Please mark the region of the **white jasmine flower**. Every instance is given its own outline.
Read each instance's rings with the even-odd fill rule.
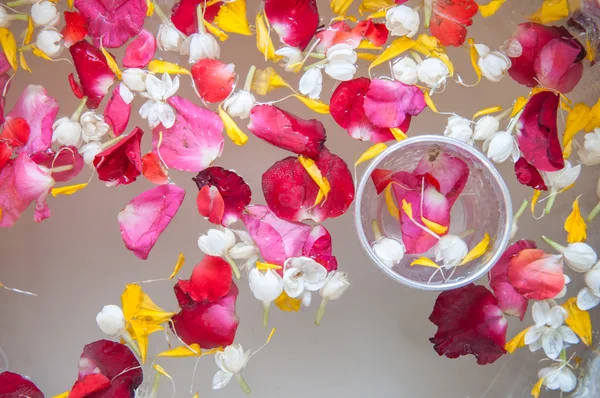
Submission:
[[[504,53],[500,51],[491,51],[490,48],[482,44],[474,44],[479,56],[478,65],[481,70],[483,76],[491,82],[499,82],[506,74],[512,63],[509,57]]]
[[[230,97],[224,101],[223,106],[229,115],[243,119],[245,119],[249,117],[251,110],[256,104],[256,100],[254,96],[251,92],[244,90],[239,90]]]
[[[417,74],[418,72],[418,79],[428,87],[433,89],[438,87],[444,84],[450,72],[447,66],[440,59],[436,58],[427,58],[419,64]]]
[[[93,163],[95,156],[103,151],[102,143],[93,141],[92,141],[82,146],[79,150],[79,154],[83,156],[84,163],[93,167]]]
[[[166,128],[171,128],[175,123],[176,115],[174,110],[166,101],[177,92],[179,85],[179,77],[171,78],[169,74],[164,73],[161,80],[149,73],[146,78],[146,92],[140,94],[149,100],[140,108],[139,112],[142,118],[148,120],[150,128],[154,128],[161,124]]]
[[[545,236],[541,236],[543,240],[550,245],[557,251],[562,254],[570,268],[576,272],[583,273],[589,271],[596,263],[598,259],[597,255],[593,248],[586,243],[580,242],[572,243],[565,247],[551,240]]]
[[[54,122],[53,126],[52,142],[60,146],[73,146],[77,148],[83,144],[82,127],[80,123],[68,117],[62,117]]]
[[[276,55],[283,57],[283,61],[285,70],[289,72],[294,70],[293,65],[302,62],[304,58],[303,53],[298,49],[294,47],[287,46],[279,49],[275,51]]]
[[[347,44],[336,44],[329,49],[326,54],[327,62],[324,68],[325,73],[336,80],[343,81],[347,81],[352,79],[357,69],[355,65],[357,59],[357,55],[353,48]]]
[[[576,181],[579,176],[581,172],[581,164],[573,167],[569,161],[565,161],[565,167],[559,171],[551,172],[545,172],[546,179],[548,180],[548,184],[551,188],[552,191],[556,192],[571,185]]]
[[[529,328],[524,338],[531,351],[534,352],[542,348],[547,356],[552,359],[557,359],[565,343],[576,344],[579,340],[574,332],[567,326],[562,325],[568,316],[567,310],[555,304],[551,307],[548,301],[540,301],[534,303],[532,307],[532,315],[535,325]]]
[[[386,13],[386,20],[385,24],[387,28],[392,36],[405,36],[411,38],[418,32],[420,21],[419,13],[412,8],[405,5],[400,5],[388,9]]]
[[[234,344],[229,346],[228,346],[221,352],[217,352],[215,355],[215,360],[219,369],[213,377],[212,384],[212,388],[216,390],[221,389],[228,385],[231,380],[234,376],[246,394],[251,392],[242,376],[241,372],[247,364],[252,354],[250,350],[244,351],[243,347],[239,344]]]
[[[236,243],[233,247],[228,250],[229,258],[236,260],[245,260],[245,263],[240,267],[249,269],[258,259],[260,253],[258,248],[251,237],[246,231],[238,230],[232,230],[237,235],[241,242]]]
[[[414,85],[418,83],[418,65],[415,60],[409,57],[402,57],[395,62],[392,67],[392,71],[394,79],[408,85]]]
[[[376,256],[387,266],[391,268],[400,262],[404,256],[406,250],[404,244],[399,240],[392,238],[385,237],[381,237],[375,241],[372,245],[373,250]]]
[[[499,131],[500,125],[500,121],[496,117],[487,115],[481,118],[476,122],[474,132],[473,138],[476,140],[485,140],[487,139]]]
[[[488,158],[497,163],[502,163],[512,157],[513,162],[514,161],[518,160],[520,153],[518,146],[513,136],[509,132],[501,131],[488,138],[484,143],[483,150],[488,152],[487,153]]]
[[[323,287],[327,279],[327,271],[323,266],[312,259],[307,257],[297,257],[295,258],[289,258],[284,264],[284,276],[283,274],[284,289],[288,296],[292,298],[297,298],[306,293],[310,294],[310,292],[316,291]]]
[[[471,127],[471,121],[458,115],[454,115],[448,119],[448,123],[444,132],[445,136],[456,139],[465,143],[472,146],[474,142],[473,141],[473,131]]]
[[[148,74],[144,70],[136,68],[130,68],[125,70],[122,74],[122,80],[125,87],[132,91],[137,92],[142,92],[146,91],[146,79]],[[121,91],[121,95],[123,95]]]
[[[225,257],[229,255],[229,250],[235,246],[236,242],[236,238],[232,230],[225,228],[219,229],[209,229],[206,234],[202,235],[198,240],[198,246],[202,252],[210,256]]]
[[[320,290],[320,294],[322,299],[318,312],[316,321],[316,325],[319,325],[325,312],[326,305],[329,300],[338,300],[346,291],[350,286],[346,272],[332,271],[329,275],[324,285]]]
[[[436,262],[443,262],[444,265],[448,267],[458,266],[463,259],[465,258],[469,251],[467,244],[465,243],[463,239],[456,235],[448,234],[439,239],[435,247]]]
[[[314,67],[305,72],[301,78],[299,84],[299,91],[304,95],[317,100],[320,96],[322,90],[323,80],[322,70],[318,67]]]
[[[97,314],[96,320],[98,325],[103,332],[113,338],[119,336],[125,332],[126,324],[124,314],[121,308],[115,305],[108,305],[103,307],[102,311]]]
[[[270,306],[272,301],[278,298],[282,294],[284,287],[282,278],[275,270],[271,269],[263,272],[256,268],[253,268],[250,272],[248,278],[250,288],[256,299],[260,300],[263,304],[263,325],[267,327]]]
[[[157,39],[157,45],[161,50],[165,51],[169,51],[180,52],[182,44],[184,39],[180,32],[173,25],[169,24],[161,24],[158,31],[156,39]]]
[[[577,306],[582,310],[586,311],[599,305],[600,303],[600,263],[597,263],[593,268],[586,273],[585,278],[585,282],[586,286],[578,293],[577,298]]]
[[[570,277],[568,275],[564,274],[563,275],[565,283],[561,291],[555,296],[551,299],[557,300],[565,297],[567,292],[567,286],[571,281]]]
[[[39,31],[36,40],[36,47],[49,57],[51,58],[55,58],[60,55],[63,49],[62,36],[56,29],[50,27],[46,27]]]
[[[581,163],[589,166],[596,165],[600,164],[600,128],[596,128],[593,132],[585,134],[583,148],[578,151]]]
[[[56,7],[52,2],[48,1],[41,1],[34,4],[31,9],[31,16],[34,22],[38,26],[53,26],[57,25],[60,21],[60,15]]]
[[[189,55],[189,63],[193,64],[199,60],[208,58],[217,59],[220,57],[220,47],[216,39],[212,34],[204,32],[200,32],[191,35],[185,39],[181,47],[181,55]]]
[[[556,361],[555,363],[548,367],[541,369],[538,373],[538,378],[543,379],[543,385],[550,390],[560,390],[567,393],[575,389],[577,382],[577,378],[567,363],[560,361]]]
[[[80,119],[80,123],[82,127],[82,131],[83,141],[87,143],[91,141],[100,141],[104,135],[106,135],[110,130],[110,126],[106,123],[103,115],[98,115],[93,111],[89,111],[82,114]]]

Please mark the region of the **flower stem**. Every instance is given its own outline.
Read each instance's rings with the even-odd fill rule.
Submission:
[[[244,87],[244,91],[250,92],[251,90],[253,80],[255,75],[256,69],[256,68],[253,64],[250,68],[245,81]]]
[[[548,199],[544,211],[545,214],[549,214],[555,202],[557,196],[558,196],[556,192],[554,192]]]
[[[129,333],[130,332],[125,331],[121,336],[126,343],[139,358],[141,358],[141,353],[139,348],[137,344]]]
[[[160,7],[157,1],[156,0],[152,0],[153,6],[154,4],[154,9],[159,18],[163,24],[168,25],[172,24],[171,23],[169,19]]]
[[[102,148],[103,150],[111,146],[121,140],[127,136],[126,134],[122,134],[109,140],[102,144]]]
[[[560,253],[563,253],[566,248],[563,246],[555,242],[543,235],[541,237],[545,242],[551,246],[557,251]]]
[[[204,18],[202,5],[198,5],[196,9],[197,10],[197,14],[198,32],[201,33],[206,33],[206,29],[204,25]]]
[[[60,166],[50,169],[50,171],[52,174],[57,173],[68,171],[73,169],[74,167],[74,165],[63,165],[65,166]]]
[[[241,373],[237,373],[234,375],[236,380],[240,386],[242,390],[245,394],[250,394],[251,392],[251,390],[246,381]]]
[[[28,19],[28,15],[24,14],[13,14],[9,16],[10,20],[16,20],[27,21]]]
[[[323,298],[320,305],[317,313],[317,317],[315,323],[316,325],[320,325],[321,322],[324,315],[327,303],[328,300],[325,298]]]
[[[329,61],[326,59],[324,59],[322,60],[307,66],[302,70],[307,71],[313,68],[326,64]]]
[[[424,26],[425,28],[429,28],[432,14],[433,12],[433,0],[425,0],[424,3],[424,17],[425,15],[424,22]]]
[[[158,392],[160,381],[160,373],[156,373],[154,380],[153,385],[150,396],[150,398],[158,398]]]
[[[498,121],[500,121],[512,113],[512,108],[509,107],[509,108],[504,111],[495,117]]]
[[[523,112],[523,110],[521,110],[510,122],[507,129],[507,132],[512,135],[513,132],[519,120],[521,115]]]
[[[326,55],[324,54],[314,52],[310,52],[312,53],[309,53],[309,57],[317,59],[325,59],[326,57]]]
[[[518,211],[514,214],[514,218],[513,216],[514,221],[518,221],[519,219],[526,209],[528,204],[528,200],[524,200]]]
[[[11,7],[17,7],[23,5],[29,5],[33,4],[38,0],[17,0],[13,1],[6,3],[6,6]]]
[[[414,51],[410,51],[410,54],[413,59],[419,64],[422,62],[422,58],[421,57],[418,53]]]
[[[241,275],[238,267],[234,260],[230,258],[226,253],[224,256],[226,261],[228,262],[236,279],[238,279],[238,281],[241,277]]]
[[[373,232],[375,237],[375,240],[379,240],[382,236],[382,234],[378,223],[377,220],[373,219],[371,223],[372,225]]]
[[[270,302],[268,303],[263,303],[263,326],[266,327],[267,327],[269,318],[270,306]]]
[[[593,220],[597,215],[600,211],[600,200],[597,205],[596,205],[588,216],[587,219],[588,222],[592,222]]]
[[[84,96],[81,101],[78,107],[71,117],[71,120],[74,121],[79,121],[79,119],[84,109],[85,109],[88,98],[87,96]]]

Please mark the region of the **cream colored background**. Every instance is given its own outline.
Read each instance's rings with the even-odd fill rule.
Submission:
[[[244,374],[256,397],[365,397],[375,394],[379,397],[527,397],[543,354],[522,350],[489,366],[478,366],[473,356],[452,360],[437,356],[428,340],[437,329],[427,320],[437,294],[411,290],[386,279],[367,258],[358,244],[350,211],[342,217],[324,222],[334,237],[334,250],[341,268],[349,273],[353,285],[342,300],[330,303],[321,327],[314,326],[316,306],[291,314],[273,310],[270,325],[278,329],[270,345],[252,359]],[[78,359],[84,344],[104,337],[95,322],[95,314],[106,304],[118,304],[125,283],[168,276],[179,252],[184,252],[188,261],[179,276],[186,278],[202,256],[195,241],[210,226],[198,215],[195,205],[196,188],[189,174],[172,172],[173,180],[189,192],[177,216],[157,243],[147,261],[139,260],[123,246],[116,214],[136,195],[152,186],[142,178],[133,185],[108,188],[98,181],[74,195],[49,199],[53,217],[39,225],[34,223],[32,211],[26,212],[14,228],[0,231],[0,279],[4,284],[36,292],[39,297],[28,297],[0,290],[0,345],[8,357],[10,370],[30,376],[49,397],[68,390],[77,377]],[[513,99],[528,92],[507,78],[500,84],[483,83],[473,90],[450,83],[445,93],[434,97],[439,109],[469,117],[481,108],[495,105],[510,106]],[[253,203],[264,203],[259,176],[275,161],[290,155],[251,136],[248,144],[240,149],[228,141],[223,155],[215,164],[237,170],[253,188]],[[588,169],[575,188],[558,199],[551,217],[535,222],[527,212],[521,221],[518,238],[537,239],[542,232],[559,241],[567,237],[561,226],[575,196],[581,194],[584,213],[596,203],[594,188],[598,170]],[[22,73],[15,78],[8,97],[7,109],[11,108],[25,84],[43,84],[61,102],[60,116],[70,115],[78,104],[68,86],[67,77],[72,68],[67,62],[38,62],[27,56],[35,73],[31,76]],[[291,98],[278,105],[304,118],[318,118],[326,125],[328,136],[327,146],[351,164],[369,145],[353,140],[329,116],[315,115]],[[269,332],[261,326],[261,307],[242,280],[237,312],[241,320],[236,339],[245,347],[256,348],[262,345]],[[477,17],[469,34],[494,48],[501,44],[531,5],[523,5],[514,11],[507,7],[489,21]],[[255,49],[254,38],[237,37],[222,45],[222,60],[234,62],[242,83],[251,62],[261,68],[267,65]],[[239,397],[243,395],[235,383],[216,393],[209,388],[216,367],[211,356],[200,362],[194,390],[202,397]],[[188,397],[194,359],[160,360],[160,364],[177,380],[177,397]],[[414,120],[409,135],[443,132],[446,117],[426,110]],[[159,305],[177,311],[171,282],[160,282],[143,287]],[[532,192],[516,184],[511,163],[500,167],[509,184],[515,208]],[[467,82],[474,82],[474,74],[469,66],[467,49],[455,49],[450,52],[459,72]],[[146,122],[134,115],[128,131],[138,124],[145,130],[144,151],[148,151],[150,130]],[[162,334],[151,337],[151,355],[166,349]],[[528,314],[524,324],[511,317],[508,338],[532,322]],[[579,89],[571,98],[594,101],[597,91]],[[185,76],[179,94],[191,99],[196,98]],[[595,223],[589,228],[589,241],[598,244],[598,230]],[[330,17],[326,1],[318,0],[324,22]],[[165,380],[160,397],[170,397],[171,388]],[[249,16],[258,11],[258,1],[249,1]],[[327,101],[332,91],[331,83],[324,88],[323,97]],[[570,295],[575,293],[579,279],[569,286]],[[276,99],[287,95],[284,89],[269,98]],[[78,179],[83,182],[90,176],[87,168]],[[146,26],[156,33],[156,18]],[[390,73],[383,67],[375,71],[375,75]],[[595,80],[589,75],[582,87]],[[135,108],[142,105],[141,99],[136,99]]]

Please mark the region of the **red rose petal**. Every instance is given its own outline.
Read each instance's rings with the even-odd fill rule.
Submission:
[[[127,46],[122,62],[123,66],[127,68],[145,68],[153,58],[156,50],[156,40],[153,34],[146,29],[142,29],[140,32],[138,37]]]
[[[232,276],[232,271],[230,265],[220,257],[208,256],[207,254],[195,267],[189,281],[181,280],[178,283],[181,290],[189,296],[193,301],[200,302],[204,301],[213,302],[217,301],[229,293]]]
[[[7,398],[17,398],[21,397],[38,398],[44,398],[44,395],[32,381],[18,374],[6,371],[0,373],[0,397]]]
[[[99,373],[95,373],[87,375],[80,380],[76,381],[69,393],[68,398],[81,398],[90,397],[90,395],[101,391],[106,389],[110,387],[111,381],[106,376]]]
[[[559,103],[559,95],[549,91],[543,91],[532,96],[526,105],[519,120],[517,130],[517,141],[523,157],[532,165],[540,171],[557,171],[564,168],[564,162],[562,150],[558,136],[557,121],[557,115]]]
[[[198,202],[200,214],[210,219],[212,213],[216,213],[216,220],[220,214],[221,220],[215,223],[220,224],[226,227],[238,220],[246,207],[250,204],[252,192],[250,188],[243,178],[233,171],[227,170],[220,167],[210,167],[205,170],[200,172],[193,180],[201,191],[206,187],[215,187],[220,195],[214,194],[212,190],[205,190],[203,195],[198,196],[199,200],[202,196],[202,211]]]
[[[52,178],[57,182],[68,182],[79,175],[85,165],[83,158],[78,151],[76,147],[68,146],[70,147],[61,147],[58,153],[51,150],[36,153],[31,156],[31,159],[39,165],[49,168],[65,166],[73,166],[73,168],[69,170],[52,174]]]
[[[75,78],[74,74],[70,73],[68,77],[69,83],[70,86],[73,93],[78,99],[82,99],[85,95],[84,96],[83,90],[80,84]]]
[[[321,122],[315,119],[307,120],[301,119],[281,109],[271,105],[257,105],[252,108],[248,128],[254,135],[280,148],[311,158],[317,158],[322,148],[326,138],[325,128]]]
[[[137,126],[129,135],[117,143],[97,155],[94,159],[94,164],[100,180],[116,185],[124,184],[125,185],[134,182],[141,173],[142,169],[140,148],[143,131]]]
[[[504,348],[506,340],[507,321],[504,317],[496,299],[491,292],[484,287],[471,284],[457,289],[443,292],[438,297],[429,320],[439,327],[434,337],[430,339],[436,352],[449,358],[458,358],[459,356],[471,354],[477,358],[477,363],[481,365],[492,363],[506,353]]]
[[[177,29],[189,36],[190,35],[198,32],[197,13],[197,6],[202,5],[204,10],[203,17],[207,22],[212,23],[215,17],[218,13],[223,3],[222,1],[218,1],[204,8],[205,0],[181,0],[176,4],[172,8],[171,20]]]
[[[540,172],[523,157],[521,157],[515,164],[514,168],[517,179],[521,184],[528,186],[537,190],[545,191],[548,189]]]
[[[0,142],[4,142],[13,147],[19,147],[23,146],[28,142],[30,134],[30,128],[28,123],[25,119],[17,117],[7,117],[3,126],[2,131],[0,135]]]
[[[1,171],[10,159],[13,153],[12,149],[6,142],[0,141],[0,171]]]
[[[191,71],[196,90],[199,96],[204,100],[210,103],[217,103],[223,101],[229,96],[233,89],[235,84],[235,79],[234,64],[226,64],[218,60],[205,58],[200,60],[193,65]]]
[[[363,21],[361,21],[356,25],[355,29],[357,29],[365,39],[369,40],[372,44],[379,47],[385,44],[388,38],[389,32],[386,27],[384,23],[375,23],[370,19]]]
[[[316,222],[321,222],[326,219],[337,217],[345,213],[354,199],[354,185],[352,176],[345,162],[337,156],[331,153],[324,147],[319,157],[316,161],[316,165],[323,175],[329,181],[331,188],[327,199],[315,206],[315,202],[319,188],[296,158],[290,157],[276,163],[263,174],[262,179],[263,192],[269,208],[279,217],[291,221],[300,221],[310,219]]]
[[[581,44],[574,39],[558,38],[552,40],[545,46],[541,50],[536,58],[534,65],[534,70],[538,79],[540,84],[545,87],[557,90],[564,94],[571,92],[575,87],[582,77],[584,68],[582,63],[577,61],[582,51]]]
[[[82,380],[87,376],[98,373],[103,375],[110,380],[112,385],[118,384],[127,386],[130,392],[139,387],[143,379],[143,373],[139,362],[135,356],[127,346],[119,343],[107,340],[100,340],[91,343],[85,346],[81,355],[79,365],[78,380]]]
[[[417,116],[426,106],[423,92],[416,86],[409,86],[397,81],[392,81],[380,79],[374,79],[371,83],[364,100],[364,111],[369,120],[376,126],[390,128],[399,128],[404,122],[407,115]]]
[[[444,0],[433,0],[433,13],[429,27],[431,34],[437,38],[442,45],[459,47],[463,44],[466,38],[467,32],[466,26],[470,26],[473,22],[472,19],[477,13],[479,8],[477,4],[474,0],[456,0],[451,2]]]
[[[142,164],[142,174],[150,181],[155,184],[159,185],[163,185],[169,183],[168,170],[164,166],[157,154],[153,152],[149,152],[143,156],[141,160]]]
[[[64,14],[65,22],[66,26],[62,29],[61,33],[63,37],[63,42],[66,48],[70,48],[74,44],[82,40],[86,37],[88,32],[86,20],[80,13],[76,12],[70,12],[66,11]]]
[[[282,42],[289,46],[296,47],[303,51],[311,41],[318,27],[320,18],[319,17],[316,0],[265,0],[264,4],[266,16],[271,26],[278,34]]]
[[[104,115],[106,122],[112,129],[115,136],[120,136],[126,129],[130,119],[132,104],[124,101],[121,95],[121,85],[118,85],[113,91],[111,98],[107,104],[104,111]]]
[[[321,225],[313,227],[302,249],[302,256],[312,258],[317,262],[324,266],[327,269],[328,273],[337,269],[337,261],[336,257],[332,255],[332,239],[330,234],[326,228]]]
[[[343,128],[347,130],[348,134],[355,139],[377,143],[394,140],[394,137],[388,128],[383,128],[375,126],[366,115],[364,107],[365,97],[369,89],[371,82],[368,78],[361,77],[339,84],[332,96],[330,102],[330,112],[335,121]]]
[[[225,207],[224,199],[216,186],[212,186],[204,185],[199,191],[196,201],[198,210],[201,215],[207,218],[209,222],[220,225],[222,223]]]
[[[524,249],[511,258],[508,267],[508,275],[510,283],[518,293],[522,294],[525,298],[537,300],[542,300],[554,297],[561,292],[565,283],[563,271],[563,263],[562,258],[554,255],[547,254],[543,250],[533,249]]]
[[[88,97],[87,105],[90,109],[94,109],[98,107],[114,82],[115,76],[109,67],[106,58],[98,48],[84,40],[71,46],[70,51],[81,85],[84,95]]]

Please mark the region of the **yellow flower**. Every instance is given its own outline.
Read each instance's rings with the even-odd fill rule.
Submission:
[[[568,235],[567,239],[568,243],[584,242],[587,236],[586,232],[587,226],[581,214],[579,204],[579,197],[577,197],[573,203],[572,208],[572,212],[566,219],[564,224],[564,228]]]
[[[278,88],[286,87],[290,87],[285,81],[271,66],[263,70],[260,69],[256,70],[252,83],[251,88],[254,92],[260,95],[265,95],[271,91]]]
[[[275,301],[274,299],[274,304],[281,310],[287,312],[298,312],[301,307],[302,300],[297,298],[290,298],[284,291]]]

